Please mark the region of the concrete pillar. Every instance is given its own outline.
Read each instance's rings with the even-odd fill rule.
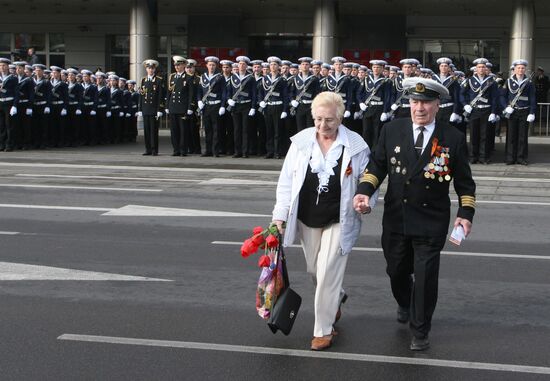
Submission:
[[[130,48],[129,52],[130,74],[130,78],[139,81],[145,74],[145,70],[142,64],[145,59],[156,59],[157,53],[158,35],[157,30],[158,8],[157,0],[132,0],[130,14]]]
[[[530,68],[533,69],[535,64],[534,59],[534,41],[535,15],[534,2],[531,0],[516,0],[514,4],[510,37],[510,50],[509,55],[510,63],[518,59],[525,59],[529,61]]]
[[[338,4],[336,0],[316,0],[315,3],[313,29],[313,48],[312,55],[314,59],[319,59],[325,62],[330,62],[330,58],[336,55],[337,49],[337,36],[336,38],[337,21],[336,17]]]

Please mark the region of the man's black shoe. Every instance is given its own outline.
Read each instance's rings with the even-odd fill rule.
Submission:
[[[410,314],[409,309],[399,306],[398,305],[397,314],[397,321],[400,323],[404,324],[408,322],[410,317]]]
[[[178,152],[175,152],[171,155],[174,156],[179,156],[182,155]]]
[[[410,345],[410,349],[414,351],[422,351],[427,350],[430,346],[429,339],[428,341],[428,336],[423,337],[425,338],[419,338],[413,337]]]
[[[158,153],[156,152],[152,152],[152,156],[158,156]]]
[[[474,164],[479,163],[479,159],[475,158],[471,158],[473,159],[470,159],[470,164]]]
[[[267,154],[265,157],[265,159],[270,159],[274,158],[274,154]]]
[[[181,153],[180,156],[185,157],[188,155],[184,153]]]
[[[235,153],[235,154],[231,156],[234,158],[240,158],[243,156],[241,154]]]
[[[521,165],[527,166],[528,164],[529,163],[525,160],[521,160],[517,162]]]
[[[508,161],[504,164],[508,165],[512,165],[516,163],[513,161]]]
[[[201,157],[211,157],[213,156],[212,153],[204,153],[199,156]]]
[[[249,158],[249,155],[245,154],[241,157],[245,158]]]
[[[146,156],[152,155],[152,153],[150,152],[145,152],[141,155]]]

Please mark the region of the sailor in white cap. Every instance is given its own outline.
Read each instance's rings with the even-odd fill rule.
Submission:
[[[16,76],[10,73],[9,68],[11,61],[5,58],[0,58],[0,79],[2,91],[0,93],[0,151],[14,151],[16,140],[16,134],[15,130],[16,126],[16,122],[15,117],[18,111],[16,106],[18,99],[18,94],[16,90],[18,84],[18,80]]]
[[[214,156],[219,157],[223,152],[220,143],[221,117],[226,113],[225,105],[227,94],[227,84],[225,79],[222,74],[216,71],[217,65],[220,61],[217,57],[210,56],[205,58],[207,71],[200,76],[200,82],[197,99],[198,108],[202,115],[202,120],[205,133],[205,150],[200,156],[205,157]]]
[[[531,79],[525,75],[528,64],[528,60],[519,59],[512,62],[514,69],[514,74],[507,80],[506,85],[501,97],[501,104],[504,109],[504,115],[508,120],[508,125],[506,139],[505,161],[507,165],[517,164],[528,165],[528,146],[529,124],[534,122],[537,106],[535,90],[535,86]]]
[[[137,127],[137,117],[138,107],[140,99],[140,95],[138,91],[136,91],[136,80],[128,80],[127,83],[128,90],[131,95],[131,102],[128,106],[131,115],[130,128],[128,132],[129,136],[129,142],[136,142],[138,134]]]
[[[327,76],[326,80],[322,82],[322,91],[329,91],[338,93],[343,98],[346,108],[342,124],[351,127],[352,121],[350,120],[351,112],[351,108],[353,101],[352,85],[350,77],[344,74],[343,70],[343,66],[346,61],[345,57],[336,56],[331,59],[333,63],[334,73]]]
[[[66,144],[73,147],[81,144],[81,139],[83,128],[83,120],[82,116],[83,102],[83,86],[77,82],[76,74],[79,74],[78,70],[71,68],[66,69],[67,75],[68,96],[67,115],[67,131],[65,143]]]
[[[26,75],[25,70],[27,63],[23,61],[18,61],[13,63],[16,67],[16,75],[18,82],[16,89],[18,93],[18,100],[16,105],[18,112],[15,116],[15,145],[17,149],[27,149],[31,148],[32,142],[32,102],[34,95],[34,83],[32,78]]]
[[[97,144],[106,144],[108,135],[110,134],[111,124],[111,113],[110,109],[111,103],[110,89],[106,81],[107,77],[106,73],[99,71],[95,72],[97,90],[96,117],[96,124],[95,133],[92,137],[93,141],[91,143],[92,145]]]
[[[310,71],[310,69],[312,58],[308,57],[302,57],[297,60],[300,62],[300,73],[291,80],[290,93],[289,95],[291,100],[290,115],[295,114],[296,118],[296,124],[297,132],[314,125],[311,110],[311,104],[313,100],[321,91],[319,79]]]
[[[270,73],[263,77],[262,83],[259,90],[259,110],[264,113],[266,129],[266,159],[273,158],[281,158],[284,156],[286,147],[285,132],[283,129],[284,123],[283,119],[287,118],[287,113],[289,100],[288,93],[288,83],[280,73],[280,69],[281,59],[275,56],[272,56],[267,59],[270,69]]]
[[[406,118],[410,117],[409,102],[408,98],[405,96],[402,84],[403,80],[411,77],[415,77],[415,68],[419,65],[419,61],[413,58],[405,58],[399,61],[402,73],[398,74],[393,80],[392,99],[391,111],[387,114],[390,119],[393,115],[396,118]]]
[[[32,144],[35,149],[42,149],[46,147],[48,128],[48,114],[50,113],[49,102],[51,95],[51,84],[44,75],[45,65],[41,64],[32,64],[34,75],[34,93],[32,119]]]
[[[51,105],[52,104],[49,130],[50,134],[49,139],[50,137],[49,145],[53,147],[61,147],[65,145],[65,140],[67,129],[67,117],[66,119],[68,103],[68,87],[67,83],[62,81],[61,74],[62,68],[57,66],[49,66],[52,73],[51,84],[52,82]]]
[[[470,232],[475,211],[475,185],[468,162],[464,137],[458,130],[436,122],[436,115],[441,97],[449,96],[446,87],[431,79],[421,78],[408,78],[403,81],[403,87],[410,100],[410,119],[400,118],[386,124],[358,186],[353,202],[356,212],[367,212],[370,198],[377,197],[377,191],[387,176],[388,182],[384,205],[382,244],[393,295],[398,305],[397,319],[401,324],[409,323],[412,336],[409,348],[414,351],[422,351],[428,349],[430,345],[428,336],[431,329],[432,316],[436,306],[438,293],[438,276],[441,251],[445,245],[451,209],[449,201],[449,187],[452,181],[459,200],[457,215],[453,225],[462,227],[466,236]]]
[[[316,77],[320,79],[321,73],[321,69],[323,62],[320,60],[312,60],[310,64],[311,64],[311,66],[312,74],[316,76]]]
[[[479,58],[473,61],[475,68],[475,74],[466,81],[462,89],[462,95],[464,102],[464,116],[468,121],[468,125],[470,130],[471,152],[471,163],[479,163],[486,164],[490,163],[491,152],[489,139],[491,139],[490,133],[491,129],[488,123],[495,123],[497,120],[497,113],[499,105],[499,99],[498,86],[494,78],[487,76],[486,65],[488,60],[484,58]]]
[[[461,112],[463,107],[460,100],[460,93],[461,89],[460,84],[457,80],[456,76],[454,76],[451,70],[452,60],[446,57],[442,57],[436,60],[439,69],[439,73],[433,75],[433,79],[437,81],[449,90],[449,97],[442,98],[441,101],[439,110],[437,117],[438,122],[447,122],[455,124],[461,120]]]
[[[84,145],[90,145],[97,142],[96,134],[97,132],[97,92],[98,92],[96,84],[92,80],[92,71],[85,69],[81,70],[83,91],[82,98],[82,106],[83,116],[82,120],[83,124],[81,136],[83,146]]]
[[[387,114],[390,110],[392,93],[391,81],[383,76],[383,71],[387,62],[383,60],[371,60],[372,75],[366,75],[356,95],[356,99],[362,112],[362,137],[370,147],[375,147],[377,142],[382,123],[388,120]]]
[[[161,103],[164,97],[164,84],[162,78],[156,75],[156,71],[158,66],[158,61],[151,59],[142,62],[146,69],[147,75],[140,80],[140,103],[138,107],[138,115],[143,117],[144,134],[145,152],[142,154],[145,156],[150,155],[157,156],[159,147],[158,144],[158,137],[159,119],[163,114],[161,110]]]
[[[195,77],[186,73],[185,67],[186,67],[188,60],[181,56],[177,55],[172,57],[175,72],[170,74],[167,82],[166,105],[165,111],[169,118],[170,124],[171,141],[173,150],[172,156],[186,156],[189,151],[189,141],[191,130],[191,124],[194,120],[193,115],[196,102],[196,97],[195,90],[198,88],[194,85]]]

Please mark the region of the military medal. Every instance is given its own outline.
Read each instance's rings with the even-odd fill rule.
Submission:
[[[403,168],[402,170],[402,174],[405,175],[406,175],[407,171],[406,168]]]
[[[424,174],[425,179],[426,178],[430,178],[430,172],[426,171]]]
[[[395,157],[391,157],[390,162],[393,166],[394,165],[396,164],[396,159]]]
[[[400,153],[400,146],[396,146],[394,150],[395,153]]]
[[[443,177],[440,176],[438,179],[439,182],[443,182]]]
[[[446,181],[450,181],[451,180],[451,176],[447,174],[446,176],[445,174],[445,179]]]
[[[395,170],[396,170],[396,173],[400,173],[401,171],[401,169],[398,165]]]

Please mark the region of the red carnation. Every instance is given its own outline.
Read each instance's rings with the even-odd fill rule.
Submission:
[[[262,233],[264,229],[263,228],[262,226],[257,226],[253,228],[253,234],[256,235]]]
[[[247,257],[255,253],[258,249],[258,247],[250,237],[249,239],[245,240],[241,248],[241,255],[246,258]]]
[[[263,235],[261,234],[256,234],[255,236],[251,237],[251,238],[255,245],[260,246],[264,243],[265,239]]]
[[[263,255],[259,258],[258,265],[260,267],[269,267],[271,262],[269,256],[267,255]]]
[[[274,248],[278,246],[279,242],[277,238],[273,235],[269,235],[266,239],[267,246],[270,248]]]

